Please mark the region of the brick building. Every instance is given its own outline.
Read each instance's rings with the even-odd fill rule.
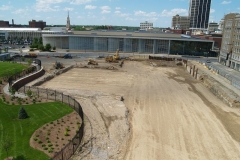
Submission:
[[[9,21],[6,21],[0,20],[0,27],[6,28],[4,27],[9,27]]]
[[[29,21],[29,27],[32,28],[41,28],[43,30],[46,26],[46,22],[45,22],[41,20],[40,21],[32,20],[33,21]]]

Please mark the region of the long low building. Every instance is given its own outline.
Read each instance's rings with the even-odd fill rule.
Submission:
[[[17,38],[21,38],[25,39],[29,38],[33,40],[34,38],[38,38],[42,37],[42,34],[56,34],[56,33],[58,34],[63,32],[62,30],[58,31],[59,30],[55,31],[47,30],[42,30],[39,28],[12,28],[8,27],[10,28],[0,28],[0,39],[3,40],[7,40],[8,38],[12,39]]]
[[[211,55],[212,52],[210,52],[214,45],[214,41],[210,40],[204,40],[196,38],[191,37],[186,35],[182,35],[169,33],[158,32],[136,31],[129,32],[127,31],[108,31],[104,30],[102,31],[81,31],[71,32],[63,34],[43,34],[43,43],[45,46],[48,42],[52,47],[54,46],[58,49],[74,50],[92,52],[115,52],[118,48],[120,52],[132,53],[136,52],[137,53],[165,54],[193,55],[198,56],[217,56],[215,55]]]

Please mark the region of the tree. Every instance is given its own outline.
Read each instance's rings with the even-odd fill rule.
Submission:
[[[38,44],[38,38],[34,38],[33,44]]]
[[[26,111],[23,107],[21,107],[18,114],[18,118],[21,119],[25,119],[29,117]]]
[[[10,150],[11,150],[13,146],[13,142],[8,136],[8,135],[3,139],[2,144],[2,148],[6,151],[7,157],[10,156],[8,155]]]
[[[42,45],[43,44],[42,41],[42,37],[40,37],[38,41],[39,42],[37,43]]]
[[[32,64],[32,60],[30,59],[28,59],[27,62],[28,62],[28,66],[30,66]]]
[[[54,45],[53,50],[56,50],[56,47]]]
[[[44,46],[41,44],[39,44],[38,47],[39,50],[44,51]]]
[[[48,42],[48,44],[46,44],[45,48],[47,51],[51,51],[51,46]]]

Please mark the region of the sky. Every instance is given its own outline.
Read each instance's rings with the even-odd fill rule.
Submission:
[[[15,24],[26,24],[33,19],[38,21],[41,20],[45,21],[47,25],[66,25],[67,15],[69,10],[71,25],[100,25],[133,26],[140,26],[140,23],[147,21],[152,22],[154,27],[171,27],[171,22],[172,16],[178,14],[181,16],[188,16],[189,0],[118,0],[9,0],[0,0],[0,20],[9,21],[10,25],[13,18]],[[225,14],[231,13],[240,13],[240,0],[212,0],[211,5],[210,21],[219,22],[223,18]]]

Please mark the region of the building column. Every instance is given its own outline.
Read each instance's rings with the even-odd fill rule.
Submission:
[[[171,40],[169,40],[168,49],[168,54],[169,56],[170,52]]]
[[[157,52],[157,41],[158,40],[154,39],[153,44],[153,54],[156,54]]]

